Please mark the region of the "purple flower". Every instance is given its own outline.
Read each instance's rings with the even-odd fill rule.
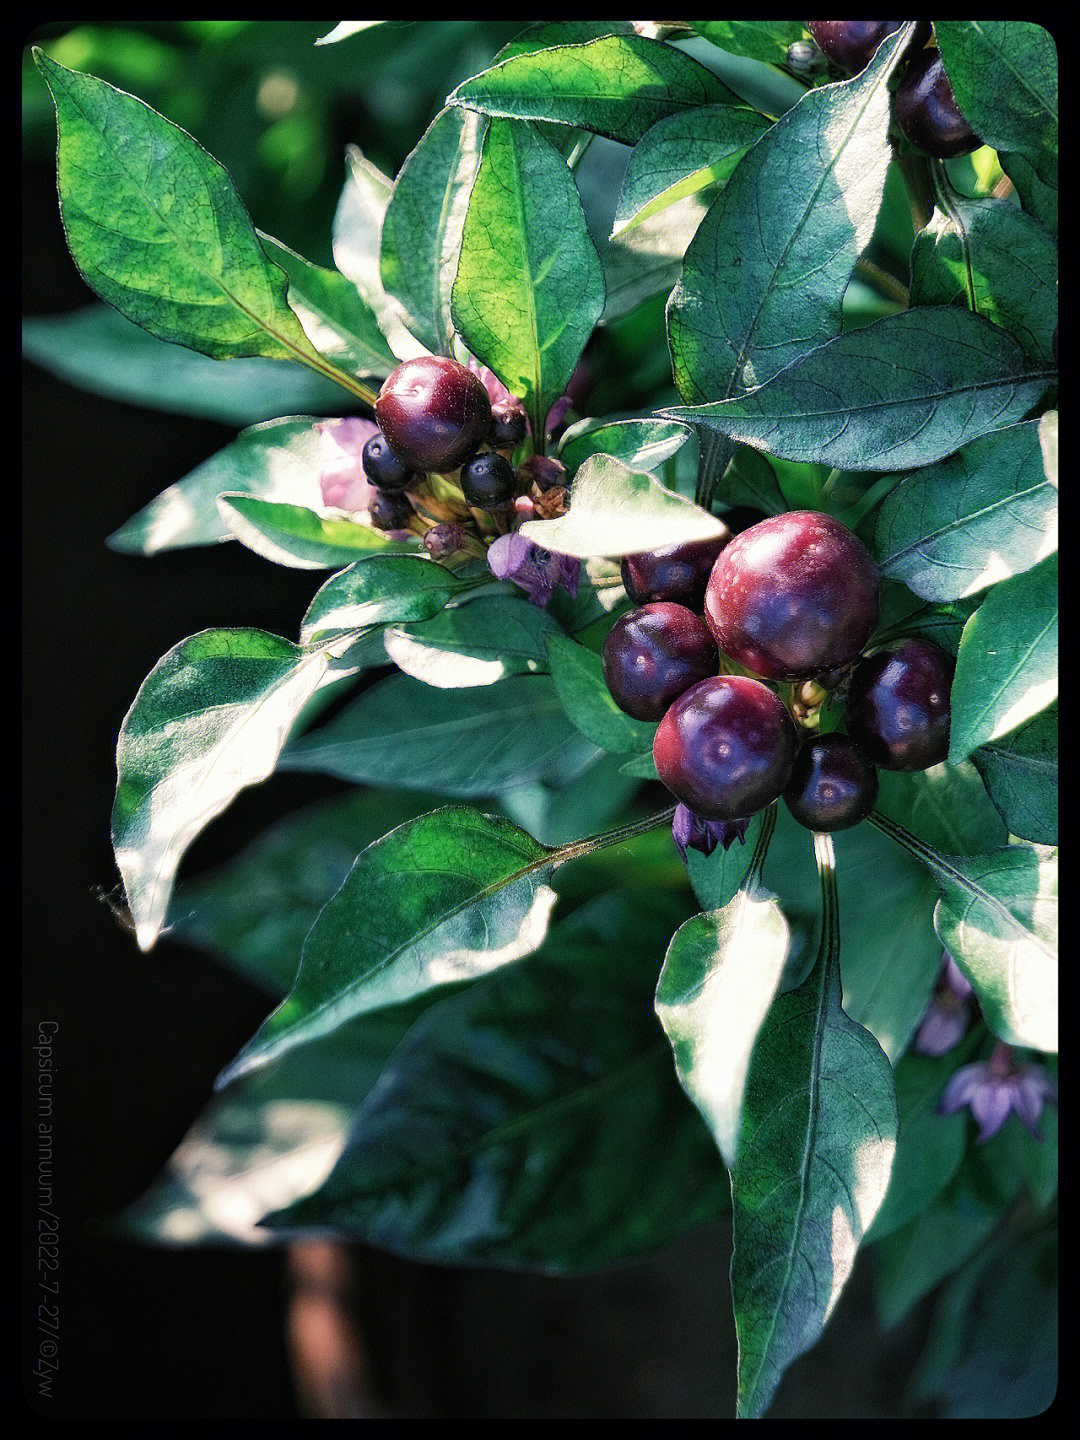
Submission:
[[[491,369],[481,363],[475,357],[470,356],[466,367],[477,375],[487,392],[492,404],[501,404],[515,400],[507,387],[503,384]]]
[[[320,437],[321,461],[319,472],[319,483],[324,506],[354,513],[368,508],[376,493],[367,478],[362,465],[362,450],[368,439],[378,433],[378,428],[373,422],[356,417],[341,417],[318,422],[314,427]]]
[[[1000,1041],[988,1060],[963,1067],[952,1076],[944,1089],[938,1108],[940,1114],[953,1114],[967,1105],[980,1126],[977,1142],[986,1142],[1001,1130],[1010,1112],[1014,1112],[1037,1140],[1043,1140],[1037,1124],[1045,1104],[1057,1105],[1057,1090],[1053,1079],[1044,1067],[1036,1063],[1017,1065],[1012,1048]]]
[[[947,951],[943,951],[941,970],[933,996],[915,1037],[915,1049],[918,1053],[931,1056],[940,1056],[955,1046],[965,1033],[970,1022],[972,988]]]
[[[702,820],[681,802],[676,808],[672,823],[673,840],[684,862],[687,858],[687,848],[693,848],[708,856],[719,845],[726,851],[736,839],[742,845],[750,817],[727,822]]]
[[[580,562],[575,558],[542,549],[518,533],[498,536],[490,546],[487,555],[489,567],[498,579],[508,579],[526,591],[531,602],[543,608],[547,605],[557,586],[562,585],[572,597],[576,596],[580,577]]]

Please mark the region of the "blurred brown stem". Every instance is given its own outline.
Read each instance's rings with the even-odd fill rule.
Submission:
[[[338,1243],[314,1240],[290,1244],[286,1253],[286,1267],[290,1290],[287,1320],[287,1341],[299,1408],[305,1418],[379,1418],[380,1412],[371,1399],[369,1366],[362,1338],[352,1314],[354,1268],[347,1246]]]

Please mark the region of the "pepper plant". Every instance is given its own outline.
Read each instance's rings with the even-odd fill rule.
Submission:
[[[817,1341],[862,1249],[871,1251],[883,1326],[935,1296],[912,1394],[946,1416],[1037,1414],[1053,1396],[1056,1116],[1057,57],[1052,37],[1034,22],[730,22],[531,23],[447,98],[394,179],[350,147],[327,268],[256,230],[227,172],[188,134],[127,93],[36,53],[57,110],[59,201],[71,255],[107,308],[29,328],[31,354],[68,372],[79,342],[133,346],[152,371],[178,344],[194,352],[190,384],[262,405],[259,422],[125,523],[109,543],[132,554],[235,540],[274,564],[323,572],[295,636],[222,628],[180,639],[146,678],[120,728],[113,837],[130,925],[143,951],[165,934],[212,951],[266,989],[268,1011],[160,1180],[126,1215],[129,1228],[164,1243],[259,1242],[330,1231],[426,1260],[571,1272],[638,1257],[698,1224],[730,1215],[740,1417],[764,1416],[787,1366]],[[222,872],[177,880],[185,849],[237,794],[280,769],[336,776],[349,787],[259,836]],[[342,22],[325,40],[352,47],[368,22]]]

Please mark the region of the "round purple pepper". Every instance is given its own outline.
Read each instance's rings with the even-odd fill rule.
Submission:
[[[390,446],[404,464],[418,472],[448,473],[456,470],[474,454],[487,437],[491,426],[491,404],[487,391],[478,376],[453,359],[436,356],[424,356],[403,362],[391,373],[380,390],[375,407],[376,419]]]
[[[685,607],[668,601],[645,605],[620,617],[610,629],[602,648],[603,677],[614,700],[623,711],[640,720],[659,720],[675,699],[695,683],[716,673],[718,658],[715,644],[705,622]]]
[[[703,680],[683,693],[663,716],[654,738],[653,755],[659,777],[676,798],[703,820],[736,820],[753,815],[780,796],[789,778],[798,745],[797,728],[777,695],[761,682],[748,677],[723,675]]]
[[[784,800],[793,817],[808,829],[821,833],[845,829],[863,820],[874,807],[878,791],[877,767],[850,737],[836,732],[807,738],[799,749],[789,781],[784,791]]]
[[[771,680],[805,679],[856,658],[877,625],[879,574],[873,559],[852,531],[830,516],[814,511],[793,511],[767,518],[733,538],[716,560],[707,588],[704,613],[722,651],[745,668]]]
[[[956,661],[944,650],[929,640],[916,637],[900,641],[862,660],[853,672],[847,697],[846,722],[848,733],[877,765],[889,770],[910,771],[924,770],[946,759],[949,747],[950,695]]]

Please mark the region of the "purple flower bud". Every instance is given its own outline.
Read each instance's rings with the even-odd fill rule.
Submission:
[[[573,407],[573,402],[569,394],[562,394],[552,405],[548,412],[545,422],[545,436],[549,441],[562,430],[567,415]]]
[[[446,522],[434,526],[425,533],[423,540],[424,548],[433,559],[441,559],[462,549],[467,541],[466,533],[462,526],[456,522]]]
[[[508,579],[526,591],[530,600],[541,608],[547,605],[557,586],[562,585],[573,598],[577,593],[580,576],[580,563],[576,558],[541,549],[517,532],[497,537],[490,546],[487,555],[489,567],[498,579]]]
[[[1016,1114],[1036,1140],[1043,1140],[1037,1125],[1045,1104],[1057,1105],[1057,1088],[1045,1067],[1033,1062],[1018,1066],[1012,1048],[1000,1041],[988,1060],[962,1067],[951,1077],[942,1094],[938,1108],[940,1114],[952,1114],[967,1106],[980,1126],[977,1142],[983,1143],[999,1132],[1011,1111]]]
[[[685,863],[688,848],[696,849],[705,855],[710,855],[719,844],[726,851],[736,839],[742,845],[749,822],[749,817],[732,821],[713,821],[701,819],[681,802],[676,808],[672,823],[673,840]]]
[[[362,465],[362,450],[368,439],[378,433],[378,428],[373,422],[356,417],[340,417],[317,422],[314,428],[320,437],[320,455],[319,483],[324,506],[354,514],[369,507],[377,492],[368,480]]]
[[[915,1037],[915,1049],[918,1053],[931,1056],[942,1055],[955,1046],[966,1032],[970,1022],[972,987],[946,950],[942,953],[942,966],[933,996]]]

